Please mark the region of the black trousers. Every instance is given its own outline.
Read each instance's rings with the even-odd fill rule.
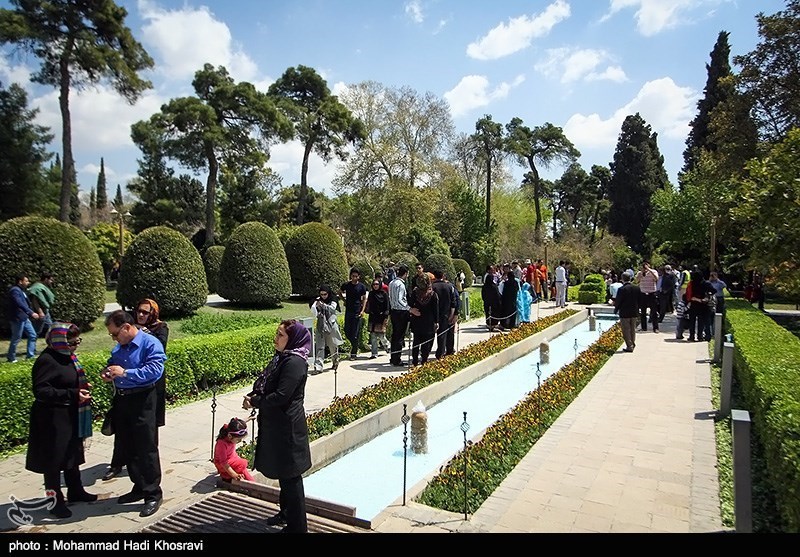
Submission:
[[[439,319],[439,328],[436,335],[436,339],[437,345],[435,355],[437,359],[442,357],[448,353],[446,345],[447,343],[447,338],[450,326],[447,316]]]
[[[116,437],[123,448],[124,463],[127,467],[129,475],[134,485],[132,491],[143,494],[146,502],[162,499],[160,459],[157,438],[157,393],[155,387],[143,391],[123,396],[117,394],[114,399],[114,424]]]
[[[446,355],[455,354],[455,333],[457,324],[457,320],[454,324],[448,324],[449,329],[446,336]]]
[[[73,493],[77,494],[84,491],[79,468],[76,467],[72,469],[64,470],[64,481],[68,490],[68,494]],[[57,501],[64,501],[64,496],[61,490],[61,471],[49,472],[43,474],[44,478],[44,483],[45,489],[54,491],[56,494]]]
[[[345,313],[344,323],[345,335],[351,344],[350,354],[354,356],[358,354],[359,336],[362,322],[362,318],[355,314],[356,315]]]
[[[423,330],[413,331],[412,358],[412,364],[417,365],[420,363],[426,363],[429,357],[435,337],[435,330]]]
[[[305,533],[308,531],[305,499],[302,476],[297,476],[291,478],[279,479],[280,494],[279,495],[279,506],[286,518],[286,526],[285,531],[295,533]]]
[[[410,316],[408,310],[391,310],[390,315],[392,329],[390,342],[391,348],[390,363],[401,364],[402,358],[402,352],[404,345],[404,341],[410,320]]]
[[[647,331],[647,310],[650,309],[650,317],[649,319],[652,324],[653,331],[658,331],[659,315],[658,297],[656,292],[652,293],[641,293],[639,307],[640,305],[640,322],[642,331]]]

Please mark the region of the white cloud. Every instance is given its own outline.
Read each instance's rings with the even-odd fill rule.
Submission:
[[[717,5],[727,0],[610,0],[609,12],[601,19],[601,23],[623,9],[632,8],[636,9],[634,16],[636,20],[638,32],[645,36],[653,36],[665,30],[689,22],[686,13],[705,5]]]
[[[585,148],[614,147],[617,142],[622,123],[627,116],[638,112],[654,131],[670,139],[684,139],[689,131],[689,124],[694,115],[697,98],[697,94],[690,88],[677,86],[671,78],[667,77],[645,83],[634,99],[614,112],[610,117],[604,120],[601,116],[595,113],[590,115],[576,114],[569,118],[564,128],[565,135],[580,149]]]
[[[511,19],[507,23],[501,23],[489,31],[484,37],[468,45],[466,54],[470,57],[481,60],[490,60],[500,58],[514,53],[527,47],[531,44],[532,39],[547,35],[555,25],[570,16],[570,5],[564,0],[557,0],[545,9],[541,14],[533,16],[524,15]]]
[[[415,23],[420,24],[424,22],[424,16],[422,12],[422,8],[420,0],[413,0],[406,3],[404,7],[405,8],[405,12]]]
[[[535,66],[536,70],[549,77],[554,78],[560,77],[561,83],[570,83],[582,80],[591,81],[596,81],[605,79],[619,82],[627,80],[624,72],[621,68],[608,66],[605,70],[597,71],[599,67],[612,57],[604,50],[587,49],[560,48],[547,50],[546,58]]]
[[[142,30],[144,44],[157,58],[156,70],[167,79],[180,81],[190,78],[207,63],[217,66],[225,66],[232,77],[238,81],[253,81],[258,78],[258,69],[256,63],[233,41],[231,32],[227,24],[217,19],[211,11],[205,6],[194,8],[187,6],[173,10],[162,8],[150,0],[139,0],[138,6],[142,17],[146,22]]]
[[[130,136],[132,124],[140,120],[146,119],[159,110],[164,101],[157,93],[151,90],[145,92],[135,105],[130,105],[109,86],[103,85],[94,88],[71,92],[70,103],[73,149],[84,151],[92,150],[98,152],[97,161],[103,153],[133,146]],[[55,90],[33,100],[32,104],[39,108],[38,123],[49,126],[56,139],[61,137],[62,124],[57,91]]]
[[[100,171],[100,165],[91,163],[85,165],[79,169],[79,172],[87,174],[99,175]],[[107,178],[112,178],[116,177],[116,173],[113,169],[108,166],[104,164],[104,171]]]
[[[299,184],[301,180],[301,169],[303,153],[303,145],[298,141],[292,141],[287,143],[274,145],[270,149],[270,158],[268,164],[274,171],[281,175],[283,187],[288,187],[294,184]],[[309,159],[308,180],[308,185],[318,191],[322,191],[329,195],[333,193],[331,183],[335,176],[338,165],[337,159],[326,165],[321,158],[312,153]]]
[[[505,98],[511,89],[522,83],[525,79],[523,75],[517,76],[512,83],[502,82],[491,90],[489,80],[484,76],[476,75],[470,75],[462,78],[454,88],[443,95],[444,99],[448,102],[453,117],[458,117],[476,108],[482,107],[497,99]]]
[[[30,93],[30,83],[31,71],[26,67],[22,65],[12,66],[5,56],[0,56],[0,81],[2,81],[5,88],[7,88],[13,83],[15,83]]]

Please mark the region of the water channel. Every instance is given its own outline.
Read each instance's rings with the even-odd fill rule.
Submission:
[[[411,451],[410,438],[406,455],[407,472],[406,487],[409,488],[435,471],[464,447],[464,435],[461,429],[466,411],[466,421],[469,425],[468,438],[473,439],[537,387],[536,365],[539,360],[539,350],[537,349],[443,400],[427,410],[428,437],[426,454],[416,454]],[[305,495],[356,508],[357,518],[372,520],[382,511],[403,495],[403,425],[399,422],[397,427],[378,436],[304,479]],[[542,382],[569,362],[598,339],[602,331],[607,330],[617,319],[613,316],[598,316],[596,330],[591,332],[587,319],[550,341],[550,363],[540,365]],[[408,414],[414,408],[410,404]]]

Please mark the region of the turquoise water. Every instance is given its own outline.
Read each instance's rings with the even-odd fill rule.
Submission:
[[[461,429],[465,411],[469,439],[473,439],[537,387],[536,364],[539,360],[539,350],[537,349],[433,406],[427,409],[428,451],[425,455],[411,452],[410,422],[408,426],[407,459],[407,489],[437,470],[464,446],[464,434]],[[305,495],[356,508],[356,517],[371,521],[387,507],[403,496],[404,426],[399,422],[397,427],[375,438],[304,479]],[[598,339],[601,332],[607,329],[617,320],[599,317],[597,331],[589,331],[588,319],[554,339],[550,339],[550,364],[540,365],[541,382],[557,371]],[[411,415],[415,401],[407,410]]]

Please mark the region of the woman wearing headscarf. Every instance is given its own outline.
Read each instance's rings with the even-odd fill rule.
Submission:
[[[323,363],[326,345],[330,353],[332,361],[332,369],[337,370],[339,363],[338,347],[344,342],[339,328],[337,317],[339,310],[337,297],[328,284],[322,284],[319,289],[319,296],[311,304],[312,315],[316,318],[314,328],[316,352],[314,363],[314,372],[323,372]]]
[[[502,314],[500,309],[501,301],[498,286],[495,280],[495,271],[493,266],[489,265],[486,269],[481,290],[481,295],[483,303],[486,322],[489,331],[495,331],[500,324],[498,317]]]
[[[39,355],[32,368],[32,380],[34,399],[30,412],[29,438],[25,466],[27,470],[43,474],[45,489],[55,491],[56,505],[49,513],[59,518],[69,518],[72,514],[66,503],[96,501],[97,495],[86,493],[81,480],[79,466],[84,463],[84,440],[92,435],[91,386],[75,353],[81,341],[79,328],[72,323],[55,322],[46,335],[47,348]],[[67,488],[66,500],[61,490],[61,474],[62,470]]]
[[[280,491],[280,512],[266,520],[269,526],[286,525],[281,532],[307,532],[307,522],[302,474],[311,467],[311,459],[304,400],[304,393],[307,377],[308,365],[307,360],[312,344],[311,334],[301,322],[293,319],[281,321],[277,329],[275,339],[275,355],[256,382],[253,391],[244,398],[243,409],[258,408],[258,434],[255,453],[255,468],[265,476],[279,481]]]
[[[531,305],[533,302],[533,298],[531,294],[532,289],[530,283],[523,281],[517,299],[517,309],[520,323],[531,323]]]
[[[438,327],[439,309],[438,297],[432,287],[432,283],[428,273],[422,273],[415,278],[416,285],[412,291],[408,301],[410,308],[410,327],[413,334],[412,355],[412,365],[416,366],[427,362]]]
[[[386,329],[389,316],[389,300],[388,291],[384,289],[382,281],[375,277],[368,294],[365,312],[368,314],[368,329],[370,334],[371,354],[370,359],[377,358],[379,346],[388,352],[389,350],[389,343],[386,337]]]
[[[505,279],[499,287],[501,296],[501,309],[502,317],[505,322],[505,327],[509,329],[516,327],[518,318],[517,303],[517,299],[520,288],[520,281],[515,276],[512,270],[508,270],[505,275]]]
[[[715,295],[716,291],[711,283],[703,278],[702,274],[698,269],[691,272],[691,279],[687,287],[686,294],[689,305],[689,333],[688,342],[694,342],[695,338],[699,341],[711,341],[710,326],[710,321],[712,315],[709,303],[711,298]]]
[[[160,309],[158,304],[154,299],[144,298],[137,303],[134,315],[137,327],[144,332],[150,334],[159,340],[166,352],[169,333],[168,324],[160,319]],[[119,436],[115,436],[111,462],[108,469],[101,479],[105,481],[112,479],[120,474],[124,465],[124,448],[119,440]],[[166,403],[166,369],[156,384],[156,423],[159,428],[165,425]]]

